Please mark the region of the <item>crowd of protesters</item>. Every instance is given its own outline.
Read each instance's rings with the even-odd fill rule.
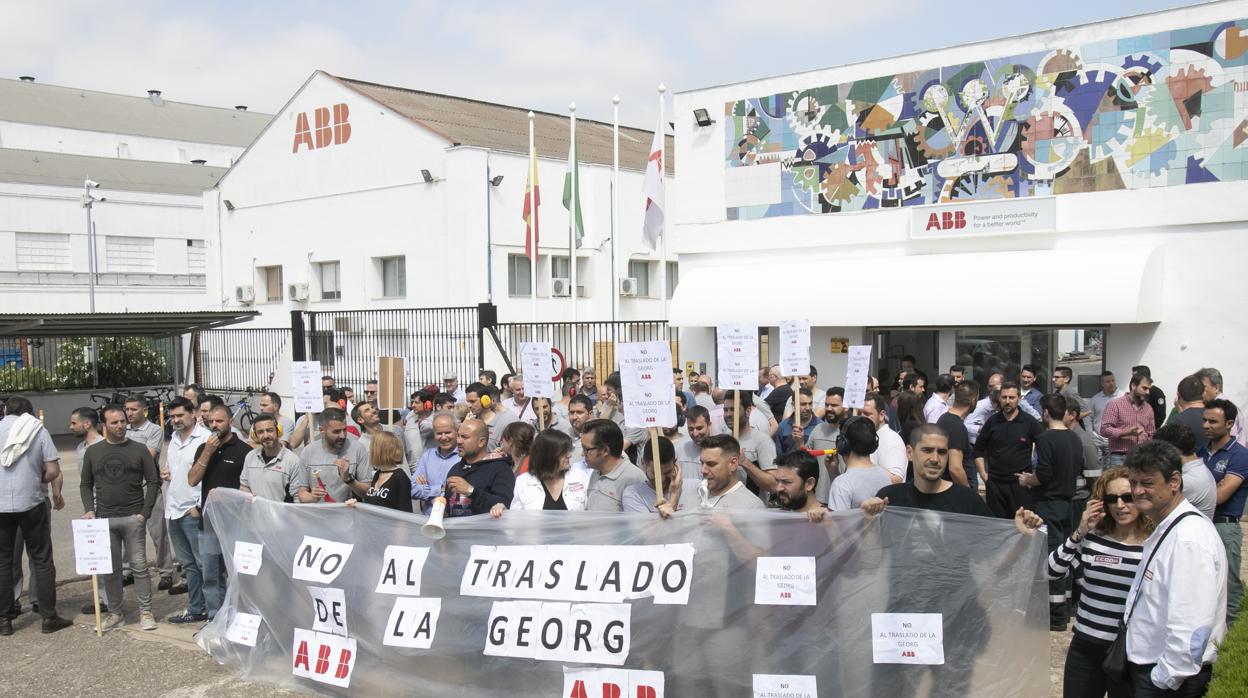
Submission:
[[[407,409],[379,409],[376,382],[366,384],[362,399],[327,375],[323,378],[324,410],[293,420],[276,393],[265,393],[249,433],[241,433],[226,403],[192,384],[165,406],[169,439],[140,402],[74,410],[69,427],[79,440],[80,494],[86,518],[108,519],[114,564],[101,593],[107,630],[125,624],[124,587],[133,584],[141,629],[153,629],[152,590],[188,595],[187,609],[166,619],[172,623],[203,623],[220,610],[227,580],[223,551],[204,515],[212,488],[234,488],[261,498],[303,504],[334,502],[424,512],[444,498],[446,516],[505,516],[509,509],[653,513],[664,518],[690,510],[775,509],[800,513],[818,524],[827,513],[857,509],[871,517],[893,505],[1014,520],[1020,531],[1047,537],[1050,629],[1064,633],[1075,616],[1063,686],[1067,696],[1202,695],[1221,639],[1240,613],[1243,589],[1239,573],[1248,462],[1243,414],[1224,394],[1221,372],[1205,368],[1179,381],[1172,411],[1146,366],[1134,366],[1125,392],[1109,370],[1100,375],[1100,392],[1088,399],[1077,394],[1069,366],[1053,367],[1051,392],[1041,390],[1043,369],[1027,364],[1013,375],[954,366],[930,380],[909,357],[889,390],[875,382],[855,401],[840,387],[820,388],[817,372],[785,378],[776,367],[761,369],[758,391],[723,391],[705,374],[673,372],[678,424],[654,439],[625,420],[619,375],[567,369],[557,399],[527,397],[522,377],[485,371],[465,386],[454,373],[411,394]],[[50,513],[63,507],[59,455],[28,399],[10,397],[0,429],[0,546],[0,585],[0,635],[12,634],[22,588],[21,551],[30,558],[31,599],[49,633],[71,624],[57,613],[51,552]],[[1126,641],[1126,671],[1111,672],[1102,665],[1120,633]],[[148,563],[148,537],[157,557]]]

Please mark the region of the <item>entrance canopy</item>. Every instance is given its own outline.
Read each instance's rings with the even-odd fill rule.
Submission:
[[[144,336],[159,337],[183,334],[246,322],[259,315],[257,311],[198,311],[190,312],[79,313],[59,314],[0,314],[0,338],[127,336]]]
[[[1162,251],[1152,247],[1127,247],[1101,250],[1043,250],[832,259],[772,260],[684,266],[669,309],[670,326],[710,326],[739,323],[773,326],[783,319],[808,319],[813,326],[925,326],[1094,325],[1159,322],[1162,318]]]

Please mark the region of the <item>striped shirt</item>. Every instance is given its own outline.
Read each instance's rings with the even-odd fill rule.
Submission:
[[[1080,541],[1074,542],[1068,538],[1059,548],[1051,553],[1048,559],[1048,575],[1050,580],[1060,579],[1078,567],[1083,570],[1082,587],[1074,627],[1074,633],[1095,641],[1111,642],[1116,638],[1118,625],[1124,614],[1126,600],[1137,568],[1141,561],[1143,546],[1120,543],[1092,531]]]

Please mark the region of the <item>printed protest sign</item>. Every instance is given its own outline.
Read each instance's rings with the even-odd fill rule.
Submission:
[[[625,426],[642,428],[657,427],[675,427],[677,422],[670,345],[664,341],[622,343],[617,345],[616,354],[619,360]]]
[[[758,326],[734,324],[717,326],[716,330],[718,347],[717,355],[718,361],[717,381],[722,389],[758,390],[759,353],[758,348]]]
[[[112,573],[112,561],[108,519],[73,519],[72,524],[76,573],[84,575],[103,575]]]
[[[552,355],[552,346],[550,342],[522,342],[520,349],[520,361],[525,393],[526,398],[542,397],[547,398],[554,398],[554,393]]]
[[[304,361],[300,362],[292,362],[292,378],[294,402],[294,411],[302,413],[321,413],[324,408],[321,365],[319,361]]]
[[[855,345],[849,347],[847,373],[845,384],[845,390],[844,407],[859,409],[863,407],[869,377],[871,345]]]
[[[783,376],[790,377],[807,375],[811,365],[810,338],[810,325],[808,320],[789,320],[780,322],[779,326],[780,334],[780,369]]]

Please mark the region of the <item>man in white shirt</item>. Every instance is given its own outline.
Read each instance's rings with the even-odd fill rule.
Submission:
[[[1126,636],[1126,656],[1135,696],[1203,696],[1210,680],[1218,646],[1226,635],[1227,559],[1224,547],[1213,524],[1182,496],[1182,456],[1170,443],[1154,440],[1140,445],[1126,460],[1135,508],[1158,524],[1153,534],[1144,543],[1143,558],[1147,564],[1138,568],[1125,605],[1129,613]]]
[[[675,444],[676,460],[680,465],[684,478],[698,478],[701,465],[701,451],[702,445],[711,434],[711,419],[709,411],[701,405],[694,405],[686,410],[686,424],[687,438]]]
[[[536,424],[536,413],[532,410],[531,400],[525,397],[523,378],[518,375],[512,377],[510,385],[511,389],[511,397],[502,400],[505,409],[511,413],[518,421],[523,421],[532,424]]]
[[[924,409],[924,416],[927,423],[936,423],[939,419],[949,408],[949,399],[954,387],[953,379],[947,374],[940,374],[935,381],[934,391],[925,404]]]
[[[201,498],[201,486],[189,484],[188,477],[197,450],[212,433],[196,421],[194,405],[186,398],[178,397],[169,402],[166,413],[173,427],[165,464],[159,471],[165,483],[165,505],[162,514],[167,520],[167,526],[175,557],[181,565],[187,581],[170,588],[170,594],[188,593],[188,605],[184,612],[167,617],[168,622],[178,624],[207,622],[207,612],[203,592],[202,559],[199,542],[201,513],[198,506]]]
[[[442,391],[450,394],[454,396],[457,402],[463,402],[467,399],[465,391],[461,386],[456,372],[452,371],[448,371],[443,374],[443,387]]]
[[[742,393],[739,398],[742,408],[742,412],[738,419],[738,430],[739,462],[747,479],[747,487],[758,495],[761,501],[768,502],[776,484],[773,474],[769,471],[774,470],[776,453],[775,442],[766,434],[752,427],[749,418],[751,411],[755,409],[748,393]],[[729,391],[724,400],[724,417],[731,433],[734,416],[734,404],[733,391]]]
[[[1100,434],[1101,423],[1104,412],[1109,402],[1116,398],[1120,397],[1125,393],[1116,385],[1116,378],[1113,372],[1107,370],[1102,372],[1100,380],[1101,391],[1092,397],[1089,402],[1091,425],[1090,433],[1101,454],[1101,463],[1107,462],[1108,456],[1108,440]]]
[[[879,439],[879,446],[870,457],[871,462],[882,467],[888,472],[894,484],[904,480],[908,462],[906,446],[900,435],[888,426],[887,401],[880,393],[869,393],[865,399],[862,415],[870,420],[876,426]]]

